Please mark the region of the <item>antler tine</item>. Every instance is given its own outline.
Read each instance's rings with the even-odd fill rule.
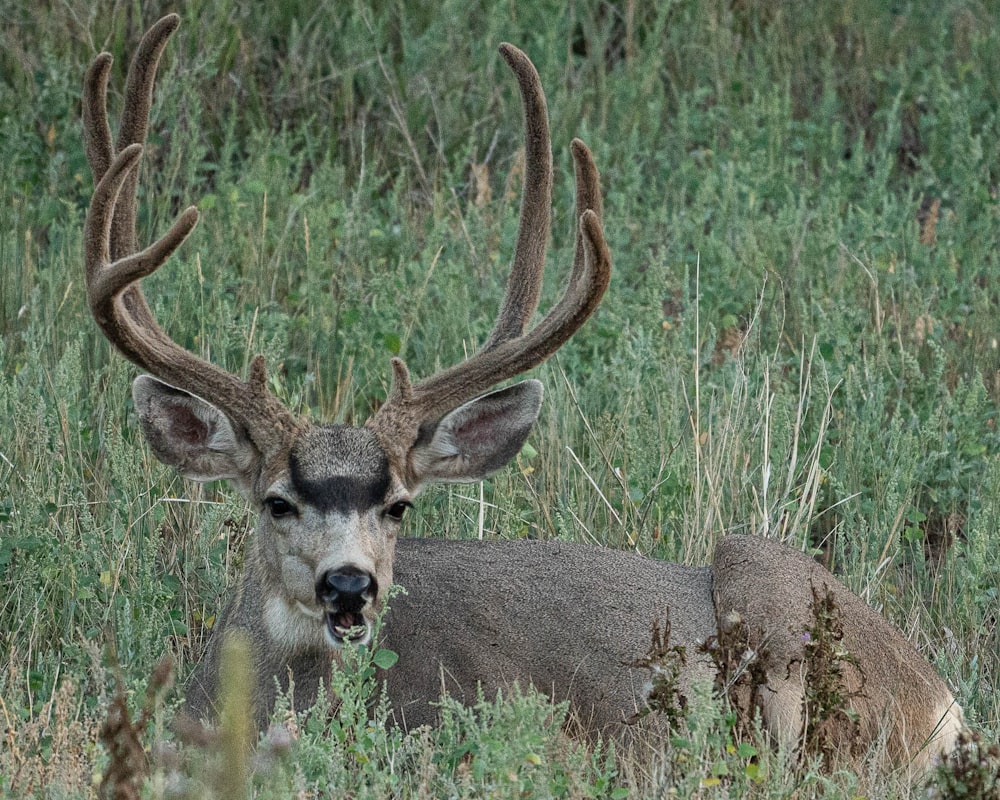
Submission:
[[[101,53],[96,57],[86,76],[83,108],[84,126],[88,158],[97,183],[111,166],[115,152],[124,151],[129,145],[146,143],[154,84],[160,59],[167,43],[181,23],[178,14],[168,14],[155,23],[144,35],[130,64],[126,81],[125,100],[116,148],[112,146],[112,136],[107,114],[107,88],[112,62],[111,54]],[[116,259],[137,249],[136,224],[138,169],[129,174],[120,200],[115,209],[110,237],[112,257]]]
[[[107,117],[107,86],[113,59],[109,53],[100,53],[93,61],[85,76],[82,110],[83,118],[83,131],[88,161],[94,174],[95,182],[100,181],[108,170],[114,157],[111,132]]]
[[[127,148],[116,158],[95,187],[85,225],[85,252],[88,302],[97,321],[103,327],[105,323],[114,324],[112,302],[115,297],[135,282],[157,270],[187,237],[196,224],[198,217],[197,209],[191,206],[182,214],[167,233],[144,251],[126,256],[111,265],[110,252],[110,233],[116,206],[124,185],[138,168],[142,153],[142,145],[134,144]]]
[[[164,382],[214,403],[242,429],[262,454],[270,455],[299,424],[293,415],[268,392],[264,360],[258,356],[251,365],[250,379],[246,382],[185,350],[162,331],[151,311],[138,282],[162,266],[190,234],[199,219],[196,207],[187,208],[164,235],[144,250],[136,252],[136,189],[157,67],[165,45],[180,23],[178,15],[167,15],[146,33],[130,66],[117,155],[113,146],[106,106],[107,86],[112,61],[109,53],[98,54],[87,73],[84,86],[83,117],[88,157],[96,183],[84,227],[87,297],[93,316],[109,341],[129,359]]]
[[[119,152],[133,144],[144,144],[148,133],[155,78],[162,53],[170,38],[180,25],[180,17],[176,14],[169,14],[157,21],[143,36],[136,53],[130,64],[126,80],[125,95],[126,100],[119,123],[117,146]],[[116,258],[134,252],[138,245],[136,230],[138,173],[137,169],[130,173],[123,188],[123,201],[116,206],[111,245],[111,255]]]
[[[575,286],[585,274],[586,266],[586,253],[583,230],[583,226],[579,222],[583,214],[588,210],[593,211],[599,221],[603,221],[603,202],[600,189],[599,174],[590,151],[582,140],[574,138],[571,144],[571,150],[573,155],[576,191],[576,212],[578,223],[573,269],[570,278],[570,286]]]
[[[525,54],[513,45],[505,43],[498,49],[516,76],[521,93],[525,131],[525,167],[519,218],[518,236],[504,300],[496,323],[482,350],[491,350],[504,341],[521,336],[539,301],[545,262],[545,250],[549,234],[552,185],[552,157],[546,101],[537,70]]]

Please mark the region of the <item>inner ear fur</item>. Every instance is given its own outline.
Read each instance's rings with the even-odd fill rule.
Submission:
[[[163,463],[174,467],[187,478],[202,482],[229,478],[245,486],[259,461],[259,454],[245,434],[220,410],[208,402],[147,375],[142,375],[134,381],[132,389],[133,399],[142,431],[155,456]]]
[[[507,464],[519,452],[538,417],[543,393],[542,384],[536,380],[526,380],[506,388],[489,393],[466,403],[444,416],[436,425],[423,431],[410,454],[411,468],[419,483],[442,482],[473,482],[481,480]]]

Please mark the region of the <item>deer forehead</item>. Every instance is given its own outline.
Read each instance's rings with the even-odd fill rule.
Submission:
[[[329,425],[310,428],[302,433],[293,446],[288,459],[288,480],[292,491],[304,502],[324,513],[335,512],[346,514],[363,511],[385,503],[394,486],[388,459],[374,433],[367,429],[341,425]]]

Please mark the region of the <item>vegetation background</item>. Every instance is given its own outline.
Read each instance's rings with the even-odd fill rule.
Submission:
[[[86,65],[102,48],[114,53],[113,104],[141,31],[171,9],[185,20],[164,58],[141,181],[141,235],[151,241],[187,203],[198,203],[204,218],[177,258],[144,284],[160,321],[185,346],[237,372],[259,351],[268,355],[276,391],[293,407],[323,420],[361,421],[386,392],[390,356],[401,353],[418,376],[460,358],[485,337],[500,299],[516,228],[522,130],[515,84],[495,49],[502,40],[520,45],[536,63],[548,96],[556,170],[553,236],[543,306],[557,295],[572,257],[571,137],[584,138],[602,171],[614,282],[597,315],[538,375],[548,390],[541,422],[516,464],[483,486],[431,490],[408,522],[407,535],[589,540],[689,563],[707,564],[714,541],[732,531],[774,536],[817,551],[844,580],[897,625],[948,680],[972,724],[995,741],[1000,723],[1000,439],[996,424],[1000,388],[1000,6],[992,0],[745,0],[422,2],[6,0],[0,5],[0,454],[0,796],[93,797],[108,759],[96,739],[118,676],[135,709],[158,660],[172,654],[181,680],[201,651],[254,520],[229,486],[188,484],[154,461],[135,428],[128,387],[135,371],[101,339],[83,301],[81,227],[92,186],[80,138],[80,89]],[[179,692],[168,693],[149,725],[158,766],[145,796],[542,796],[569,797],[906,794],[905,787],[784,770],[780,756],[733,747],[724,711],[703,697],[675,750],[650,766],[615,759],[558,736],[559,713],[527,695],[484,709],[480,721],[446,705],[442,729],[412,738],[367,724],[297,727],[232,795],[211,780],[211,759],[196,773],[178,766],[167,724]]]

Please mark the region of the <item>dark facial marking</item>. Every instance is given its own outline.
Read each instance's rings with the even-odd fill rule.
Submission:
[[[310,428],[296,443],[289,459],[291,482],[302,500],[324,513],[334,511],[345,513],[367,509],[385,502],[391,482],[387,458],[373,433],[367,429],[338,425]]]

